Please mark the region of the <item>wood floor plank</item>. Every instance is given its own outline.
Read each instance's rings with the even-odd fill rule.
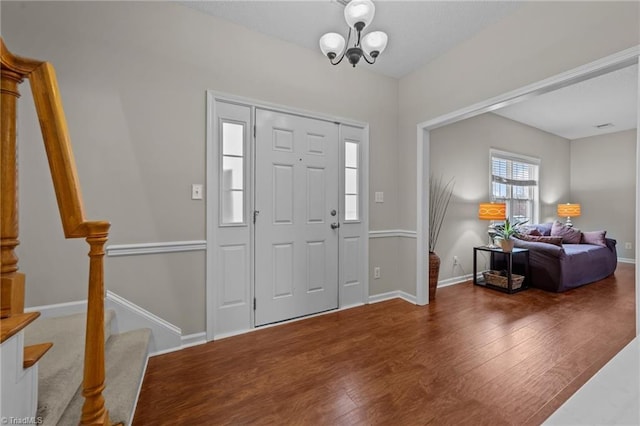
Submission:
[[[633,265],[620,264],[613,277],[557,295],[532,288],[510,296],[466,283],[439,289],[435,303],[422,307],[397,299],[328,314],[220,340],[150,359],[134,419],[134,425],[252,424],[303,425],[379,425],[392,424],[475,425],[540,424],[635,336],[635,281]]]

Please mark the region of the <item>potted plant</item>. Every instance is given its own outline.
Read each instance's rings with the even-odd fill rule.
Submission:
[[[503,224],[497,225],[495,227],[495,231],[496,237],[500,239],[500,244],[504,252],[511,252],[513,249],[515,243],[512,238],[512,237],[520,235],[520,227],[527,222],[527,220],[521,221],[516,221],[515,223],[511,223],[508,217]]]
[[[454,182],[453,178],[444,184],[442,177],[438,178],[431,176],[429,183],[430,192],[429,193],[429,301],[434,300],[439,276],[440,258],[435,252],[435,248],[452,195],[454,186]]]

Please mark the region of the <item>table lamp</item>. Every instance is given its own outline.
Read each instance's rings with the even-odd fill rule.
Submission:
[[[562,217],[566,217],[566,226],[571,227],[573,226],[571,219],[573,217],[579,217],[581,214],[581,205],[579,204],[565,203],[567,204],[557,204],[557,215]]]
[[[488,228],[488,234],[490,239],[490,243],[485,247],[496,248],[498,247],[494,244],[493,238],[495,234],[494,225],[493,221],[506,219],[506,203],[500,203],[487,202],[483,203],[480,203],[478,209],[478,218],[482,220],[490,220],[491,222]]]

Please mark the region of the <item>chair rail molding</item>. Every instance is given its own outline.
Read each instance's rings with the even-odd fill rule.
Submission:
[[[156,242],[148,243],[121,244],[117,245],[107,245],[106,250],[107,256],[112,257],[139,255],[154,254],[171,253],[195,251],[204,251],[208,248],[205,240],[194,240],[192,241]]]
[[[400,237],[405,238],[416,238],[416,231],[397,229],[391,230],[375,230],[369,231],[369,239],[380,238]]]

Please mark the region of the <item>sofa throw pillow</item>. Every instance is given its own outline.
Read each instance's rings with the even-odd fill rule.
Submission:
[[[546,223],[530,225],[536,228],[541,235],[546,236],[550,236],[553,223],[554,222],[550,222]]]
[[[550,236],[530,235],[526,235],[524,234],[519,237],[521,240],[535,242],[541,242],[555,245],[561,247],[563,242],[563,238],[559,236]]]
[[[606,247],[606,230],[602,231],[595,231],[583,232],[582,235],[581,243],[586,244],[598,245],[601,246]]]
[[[559,236],[563,238],[563,243],[570,244],[578,244],[581,242],[582,234],[580,230],[565,225],[558,221],[555,221],[552,226],[551,231],[551,236]]]
[[[526,226],[521,228],[520,233],[522,235],[540,236],[543,234],[533,225],[531,226]]]

